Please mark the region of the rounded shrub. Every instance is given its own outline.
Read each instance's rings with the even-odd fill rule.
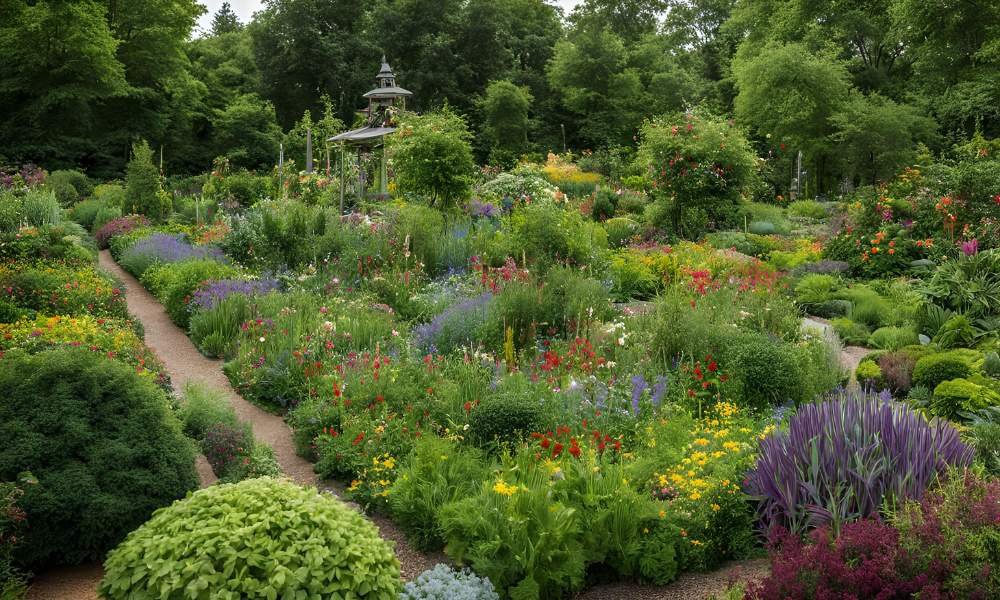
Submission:
[[[480,445],[487,445],[495,441],[514,441],[539,428],[541,420],[541,407],[538,402],[526,396],[505,394],[486,399],[470,413],[469,439]]]
[[[864,325],[854,321],[846,317],[839,317],[833,319],[831,323],[840,340],[846,345],[862,345],[866,344],[870,336],[870,330]]]
[[[875,361],[871,360],[863,360],[858,366],[855,372],[856,379],[860,383],[866,384],[870,386],[875,385],[880,385],[882,378],[882,374],[881,369]]]
[[[750,223],[748,228],[750,233],[761,235],[770,235],[776,233],[776,228],[773,223],[766,221],[754,221]]]
[[[180,425],[171,412],[164,392],[129,366],[81,348],[44,351],[34,355],[10,353],[0,361],[0,387],[5,393],[0,409],[0,480],[11,480],[23,471],[31,471],[40,483],[27,488],[21,503],[31,524],[17,550],[19,561],[31,567],[99,559],[156,509],[172,502],[197,486],[193,445],[182,435]]]
[[[359,513],[333,497],[289,482],[270,478],[258,478],[234,484],[223,484],[203,489],[159,511],[112,552],[105,563],[105,577],[100,586],[101,597],[109,599],[205,597],[220,600],[292,598],[346,598],[396,600],[400,585],[399,564],[390,545],[379,537],[377,528]]]
[[[956,353],[948,352],[922,356],[915,364],[912,377],[913,383],[933,390],[941,382],[955,379],[964,378],[971,374],[972,369],[970,363]]]
[[[794,347],[760,334],[750,334],[735,341],[736,346],[733,358],[729,363],[733,376],[742,386],[744,402],[749,406],[763,408],[790,400],[801,401],[802,389],[799,364]]]
[[[887,326],[889,327],[881,327],[872,332],[868,340],[868,345],[874,348],[888,350],[897,350],[909,345],[918,344],[918,335],[913,329],[906,327]]]
[[[1000,394],[986,387],[965,379],[960,378],[941,382],[934,388],[931,406],[933,414],[951,419],[955,419],[962,416],[961,413],[975,411],[1000,403]]]

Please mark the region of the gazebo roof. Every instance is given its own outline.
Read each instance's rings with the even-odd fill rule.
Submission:
[[[358,142],[367,141],[382,137],[395,131],[397,128],[389,127],[362,127],[345,132],[329,138],[328,141]]]
[[[386,98],[405,97],[412,96],[412,92],[400,87],[393,86],[391,87],[387,87],[375,88],[363,94],[363,97],[368,98]]]

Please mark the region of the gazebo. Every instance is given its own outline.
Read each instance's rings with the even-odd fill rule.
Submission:
[[[358,184],[358,200],[363,200],[365,188],[365,174],[362,164],[362,153],[379,148],[379,194],[387,193],[387,176],[384,137],[396,130],[393,118],[396,112],[405,109],[405,98],[412,96],[412,92],[397,86],[393,72],[383,55],[380,70],[376,77],[377,86],[363,95],[368,101],[368,107],[360,112],[365,116],[365,126],[330,137],[328,141],[339,143],[341,156],[340,193],[340,210],[343,215],[345,187],[345,163],[347,146],[356,149],[357,164],[359,169]]]

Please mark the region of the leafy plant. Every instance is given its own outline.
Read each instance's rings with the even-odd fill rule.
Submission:
[[[428,550],[440,548],[444,544],[437,515],[441,507],[450,502],[469,496],[476,492],[487,475],[487,468],[479,452],[461,449],[454,442],[434,436],[426,436],[417,441],[412,452],[398,473],[397,478],[389,492],[391,513],[417,548]]]
[[[261,477],[234,484],[223,484],[197,491],[184,500],[156,512],[150,520],[130,534],[126,540],[107,557],[100,594],[111,600],[167,594],[179,596],[196,586],[215,599],[260,599],[301,595],[356,597],[360,599],[396,600],[399,588],[399,565],[390,545],[380,538],[376,527],[358,512],[329,495],[285,481]],[[197,572],[181,568],[186,564],[206,565]]]
[[[471,177],[474,166],[470,143],[471,135],[463,118],[445,107],[438,111],[419,115],[405,115],[401,120],[398,133],[388,139],[398,186],[401,190],[429,196],[432,207],[439,199],[444,207],[461,199],[470,191]]]
[[[872,332],[868,340],[868,345],[871,347],[886,350],[898,350],[906,346],[919,343],[917,333],[910,328],[906,327],[900,327],[890,326],[888,327],[881,327]]]
[[[960,441],[957,431],[944,421],[928,423],[922,416],[903,405],[871,395],[841,393],[822,402],[803,406],[789,421],[788,431],[777,431],[762,441],[760,457],[747,479],[747,492],[758,499],[760,518],[764,529],[786,528],[796,535],[825,524],[830,524],[835,532],[851,521],[876,515],[885,503],[897,505],[908,499],[919,499],[926,489],[947,466],[967,466],[973,458],[973,451]]]
[[[21,504],[32,525],[26,532],[16,553],[20,562],[33,567],[98,559],[155,510],[179,498],[197,486],[193,446],[183,436],[176,418],[170,413],[165,393],[130,367],[81,348],[46,351],[33,355],[11,352],[0,362],[0,382],[7,399],[0,407],[0,433],[6,441],[0,452],[0,479],[10,480],[29,468],[40,483],[25,490]]]
[[[406,583],[400,595],[398,600],[498,600],[499,597],[489,579],[477,577],[470,569],[456,570],[444,564],[438,564],[431,569],[424,571],[414,580]]]

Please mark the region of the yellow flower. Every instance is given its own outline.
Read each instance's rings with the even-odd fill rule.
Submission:
[[[693,441],[693,444],[700,446],[706,446],[709,444],[709,440],[705,438],[698,438]]]
[[[497,493],[504,496],[511,496],[518,491],[517,486],[508,485],[507,483],[502,480],[497,480],[492,489]]]
[[[714,512],[718,512],[721,508],[719,504],[713,503],[712,505],[711,503],[711,508]]]
[[[693,501],[698,501],[701,497],[701,496],[700,492],[696,491],[694,491],[689,495],[689,499]]]
[[[731,452],[738,452],[740,449],[740,444],[736,442],[732,441],[728,441],[723,443],[723,448]]]
[[[666,515],[666,514],[665,510],[660,510],[658,514],[659,518],[661,519],[665,519]]]

